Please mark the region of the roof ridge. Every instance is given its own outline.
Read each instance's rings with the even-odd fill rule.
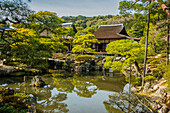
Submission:
[[[62,23],[62,25],[73,25],[75,23],[72,22],[68,22],[70,23]]]
[[[125,26],[122,24],[112,24],[110,25],[99,25],[99,27],[97,28],[104,27],[108,27],[121,26]]]

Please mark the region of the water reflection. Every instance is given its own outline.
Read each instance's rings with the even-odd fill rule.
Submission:
[[[64,78],[52,78],[54,79],[54,83],[53,84],[55,88],[57,88],[58,91],[65,92],[69,93],[76,92],[77,95],[81,97],[85,97],[89,98],[93,95],[96,94],[97,87],[92,83],[90,82],[94,81],[93,82],[98,80],[98,78],[96,77],[83,77],[75,76],[71,78],[62,79]]]
[[[59,77],[53,77],[50,75],[46,75],[42,76],[42,78],[45,82],[47,85],[42,88],[32,87],[29,86],[32,77],[28,77],[27,80],[26,84],[24,86],[23,80],[24,79],[19,77],[17,78],[12,78],[14,77],[8,78],[3,78],[4,81],[0,81],[0,85],[2,85],[6,84],[6,86],[13,88],[18,92],[23,92],[31,95],[30,99],[26,101],[31,104],[31,103],[35,103],[37,108],[38,112],[51,113],[56,112],[83,113],[98,113],[111,112],[107,109],[113,104],[109,103],[106,104],[106,101],[112,99],[109,95],[116,94],[122,92],[125,84],[124,76],[123,75],[119,73],[115,73],[111,74],[111,77],[108,73],[103,76],[103,73],[95,72],[93,73],[89,73],[88,72],[89,76],[81,74],[81,75],[73,73],[62,73],[67,76]],[[114,113],[118,112],[122,112],[121,111],[118,107],[114,107]]]
[[[53,89],[51,92],[50,96],[51,94],[51,96],[48,97],[50,98],[41,98],[43,97],[37,98],[36,103],[37,101],[37,108],[43,108],[43,112],[67,112],[70,110],[68,109],[67,108],[67,103],[66,105],[63,101],[67,99],[67,94],[63,93],[57,92],[57,89]]]
[[[105,106],[105,107],[109,113],[116,113],[116,111],[114,110],[120,109],[122,112],[127,113],[151,113],[149,109],[145,106],[144,107],[142,103],[144,103],[145,103],[143,99],[138,97],[138,96],[132,93],[129,93],[130,91],[129,92],[130,88],[129,90],[130,85],[128,84],[127,83],[124,87],[123,92],[120,92],[115,94],[109,95],[109,100],[103,102],[103,103]],[[144,102],[141,103],[141,101],[142,101]]]

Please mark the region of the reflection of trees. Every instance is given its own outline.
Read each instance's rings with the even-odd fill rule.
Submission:
[[[43,111],[46,112],[68,112],[69,110],[67,108],[67,104],[61,102],[67,99],[67,94],[61,93],[59,93],[54,96],[50,96],[52,97],[43,100],[37,104],[38,109],[39,108],[43,108]]]
[[[41,88],[33,87],[30,89],[29,90],[30,93],[31,91],[34,96],[32,102],[33,100],[36,104],[37,109],[41,111],[43,108],[43,112],[68,112],[69,110],[67,108],[67,104],[63,103],[63,101],[67,99],[67,94],[63,93],[56,93],[57,89],[56,91],[52,88],[51,87]],[[36,92],[33,91],[37,90],[36,91]],[[38,94],[37,92],[38,90]]]
[[[119,112],[117,107],[117,109],[109,103],[107,102],[103,102],[104,105],[106,110],[109,112],[107,113],[123,113],[120,109]]]
[[[75,87],[74,92],[76,92],[78,96],[79,95],[81,97],[85,97],[89,98],[93,95],[96,94],[96,90],[97,90],[95,86],[93,85],[95,84],[89,83],[95,80],[93,79],[91,79],[83,77],[84,78],[80,77],[74,77],[72,83]]]
[[[53,78],[54,82],[53,83],[54,87],[57,88],[58,91],[71,93],[73,91],[74,87],[72,83],[72,79],[70,78],[64,78],[66,79],[58,77],[57,78]]]
[[[66,104],[62,101],[65,101],[67,98],[67,94],[63,93],[59,93],[56,89],[52,87],[53,82],[51,82],[51,77],[47,77],[49,76],[45,77],[42,77],[42,78],[45,82],[47,84],[44,88],[34,87],[27,87],[28,89],[27,88],[27,93],[30,93],[34,95],[34,96],[31,101],[31,103],[34,102],[36,103],[36,107],[38,111],[39,112],[43,112],[41,111],[50,113],[57,112],[68,112],[69,110],[67,108],[67,104]],[[19,87],[22,89],[25,87]],[[25,86],[29,86],[29,84],[28,84]]]
[[[146,107],[142,106],[142,105],[134,95],[133,96],[128,94],[118,94],[110,96],[109,95],[109,99],[108,101],[104,101],[103,103],[105,106],[105,107],[109,113],[114,113],[112,112],[116,113],[114,111],[119,109],[120,110],[126,113],[137,113],[142,112],[146,113],[144,112],[150,113],[150,112]]]
[[[66,78],[64,79],[59,77],[55,78],[52,79],[54,79],[54,83],[53,84],[55,88],[57,88],[58,91],[65,92],[71,92],[73,91],[77,93],[77,95],[81,96],[82,97],[88,97],[88,98],[95,94],[96,94],[96,87],[94,86],[95,85],[90,82],[98,80],[91,77],[79,77],[75,76],[71,78]]]

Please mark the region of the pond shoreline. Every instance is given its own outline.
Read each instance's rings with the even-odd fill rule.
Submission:
[[[145,86],[143,90],[142,89],[141,87],[132,87],[132,89],[131,89],[133,93],[136,93],[134,94],[140,97],[142,96],[142,98],[147,99],[145,98],[150,98],[150,96],[146,96],[146,95],[150,95],[151,90],[152,90],[152,93],[155,86],[156,88],[156,85],[160,86],[162,85],[158,85],[158,83],[162,82],[161,81],[157,81],[157,84],[156,84],[152,85],[152,87],[150,87]],[[169,103],[168,99],[170,98],[169,95],[169,93],[165,92],[161,95],[162,94],[156,95],[152,97],[158,97],[160,96],[159,95],[163,96],[162,95],[168,94],[165,96],[168,96],[164,99],[164,103],[163,101],[157,103],[153,106],[154,105],[150,105],[152,107],[154,107],[157,106],[157,109],[160,108],[159,110],[160,111],[162,111],[157,113],[168,113],[165,111],[169,111],[169,107],[168,109],[170,103]],[[5,69],[3,70],[9,70],[7,69],[11,70],[16,70],[16,67],[8,66],[3,66],[5,67],[1,70]],[[51,71],[56,73],[57,72],[61,73],[65,71],[66,70],[60,71],[59,70],[57,71],[58,70],[54,71],[55,70]],[[157,98],[155,99],[156,98],[151,98],[152,103],[153,102],[152,104],[155,102],[153,101],[157,101]],[[102,80],[106,80],[107,76],[107,73],[106,75],[102,77]],[[7,76],[12,77],[18,77],[16,76],[11,76],[10,74],[6,76],[3,76],[1,77],[7,77]],[[27,76],[28,74],[24,74],[19,77],[22,77],[26,75]],[[38,74],[33,74],[32,78],[33,77]],[[166,83],[165,81],[161,84]],[[160,104],[162,106],[160,107],[159,106]],[[18,72],[20,71],[22,70],[18,70]],[[62,77],[64,80],[65,76],[64,78]],[[57,76],[60,77],[61,77],[61,76]],[[148,88],[147,90],[146,87]],[[14,71],[10,71],[12,72]],[[101,72],[103,72],[102,70]],[[40,73],[39,75],[41,75]],[[67,77],[69,77],[68,75]],[[147,82],[146,84],[148,84]],[[156,90],[158,90],[157,88]],[[147,92],[145,92],[146,90]],[[150,92],[148,92],[149,90]],[[154,109],[156,108],[152,108]],[[51,76],[52,78],[52,75]],[[164,111],[166,112],[163,112]]]

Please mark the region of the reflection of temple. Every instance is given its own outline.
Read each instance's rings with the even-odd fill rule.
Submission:
[[[105,52],[105,51],[107,44],[111,42],[116,40],[127,39],[133,39],[137,41],[141,39],[130,37],[129,37],[126,31],[124,26],[122,25],[124,24],[116,24],[114,25],[100,25],[97,30],[94,34],[96,39],[98,39],[100,43],[101,44],[97,44],[95,47],[96,51],[99,52]]]

